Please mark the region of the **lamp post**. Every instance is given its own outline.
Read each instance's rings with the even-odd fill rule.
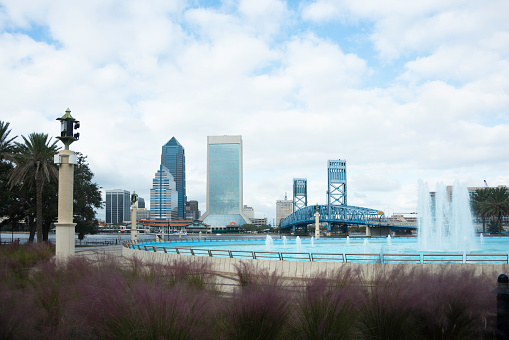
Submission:
[[[131,215],[131,241],[136,241],[138,237],[137,232],[137,210],[136,203],[138,200],[138,195],[133,190],[133,194],[131,196],[131,202],[132,206]]]
[[[54,161],[59,167],[58,211],[58,223],[55,223],[56,229],[56,256],[58,260],[65,260],[74,255],[75,249],[75,229],[76,223],[73,223],[73,187],[74,165],[77,164],[75,153],[68,148],[70,144],[79,139],[79,133],[74,133],[74,129],[80,128],[79,122],[72,117],[68,108],[63,116],[56,119],[61,121],[61,132],[60,136],[56,138],[63,142],[65,149],[60,150],[58,154],[54,156]]]
[[[319,224],[319,207],[318,202],[315,207],[315,215],[314,213],[315,219],[315,239],[319,239],[320,235]]]

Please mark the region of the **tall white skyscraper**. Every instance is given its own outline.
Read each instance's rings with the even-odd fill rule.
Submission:
[[[203,222],[213,227],[223,227],[232,223],[232,222],[240,226],[249,223],[249,218],[243,213],[243,165],[242,142],[241,136],[207,136],[207,188],[206,211],[202,218]]]

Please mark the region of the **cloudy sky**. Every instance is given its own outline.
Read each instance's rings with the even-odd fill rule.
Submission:
[[[160,163],[161,147],[174,135],[186,149],[187,199],[198,200],[205,213],[207,135],[242,135],[244,146],[244,203],[254,208],[256,217],[275,218],[275,201],[292,195],[292,180],[296,177],[308,178],[309,204],[326,203],[327,159],[347,159],[348,204],[383,210],[387,213],[414,212],[417,204],[417,180],[422,179],[432,187],[438,182],[452,184],[456,179],[470,186],[509,184],[509,2],[505,0],[431,0],[427,1],[323,0],[286,1],[276,0],[149,0],[141,1],[121,0],[0,0],[0,120],[10,122],[13,136],[42,131],[56,137],[59,133],[58,117],[69,107],[74,117],[81,121],[81,139],[70,148],[87,155],[97,183],[105,189],[135,190],[148,201],[152,178]]]

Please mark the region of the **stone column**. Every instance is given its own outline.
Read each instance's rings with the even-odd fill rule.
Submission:
[[[75,229],[76,223],[73,223],[73,191],[74,169],[74,159],[75,155],[73,151],[69,150],[60,150],[58,154],[60,158],[59,171],[58,211],[58,223],[55,223],[56,229],[56,256],[58,260],[65,260],[74,255],[75,251]],[[72,157],[73,161],[69,162]]]
[[[138,239],[137,230],[137,212],[136,203],[133,203],[132,205],[131,216],[131,241],[135,241]]]

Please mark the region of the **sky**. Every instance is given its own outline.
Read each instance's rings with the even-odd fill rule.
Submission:
[[[73,116],[81,122],[80,139],[70,147],[86,155],[95,180],[103,189],[134,190],[149,202],[149,190],[160,163],[161,147],[174,136],[184,146],[186,157],[187,197],[198,201],[201,212],[205,213],[207,136],[242,135],[244,167],[244,204],[253,207],[256,217],[274,221],[276,200],[292,197],[293,178],[308,178],[308,204],[326,204],[327,178],[327,159],[345,159],[347,163],[347,204],[381,210],[387,214],[415,212],[419,178],[431,188],[441,182],[451,186],[456,180],[468,186],[509,185],[509,1],[431,0],[427,1],[323,0],[286,1],[276,0],[144,0],[93,0],[87,1],[41,0],[0,0],[0,119],[10,123],[11,135],[21,136],[40,131],[58,137],[60,130],[58,119],[69,107]]]

